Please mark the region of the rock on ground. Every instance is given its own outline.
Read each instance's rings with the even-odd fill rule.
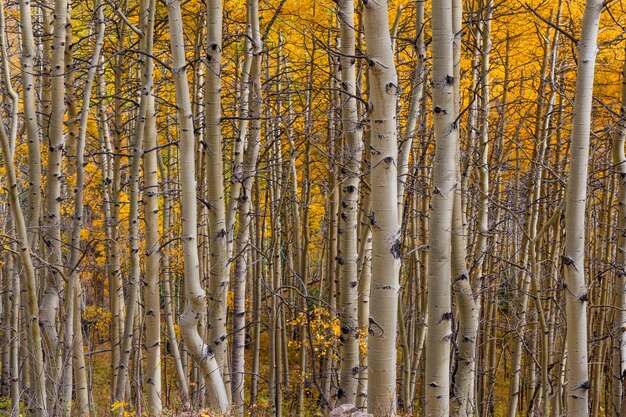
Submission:
[[[349,404],[344,404],[337,407],[330,411],[328,417],[373,417],[372,414],[359,410],[355,405]]]

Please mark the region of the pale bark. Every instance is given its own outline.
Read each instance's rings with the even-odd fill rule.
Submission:
[[[426,53],[424,38],[425,31],[424,22],[424,2],[420,1],[416,3],[416,19],[415,24],[416,32],[415,49],[416,57],[412,83],[412,90],[406,122],[402,136],[402,142],[399,149],[398,162],[398,207],[399,220],[401,224],[404,213],[404,202],[406,185],[409,177],[409,160],[414,141],[417,131],[418,123],[423,109],[421,108],[425,89]]]
[[[172,296],[170,258],[168,246],[166,244],[162,249],[163,252],[161,257],[162,263],[163,279],[162,283],[164,304],[164,309],[169,345],[174,362],[179,392],[184,409],[190,408],[189,386],[182,359],[174,325],[174,317]],[[168,186],[170,179],[169,171],[160,154],[157,161],[162,181],[161,193],[163,194],[163,241],[168,242],[169,232],[172,226],[172,208],[169,194],[170,190]]]
[[[22,44],[21,63],[22,90],[25,125],[28,142],[29,180],[29,202],[27,215],[31,243],[36,235],[32,229],[39,226],[41,207],[41,160],[40,139],[37,115],[37,109],[35,96],[36,92],[36,87],[33,75],[35,71],[35,50],[31,12],[30,1],[26,0],[20,0],[21,46]]]
[[[22,278],[26,296],[27,314],[27,326],[29,334],[28,342],[32,344],[30,351],[31,355],[31,365],[34,378],[28,410],[34,417],[47,417],[46,380],[44,368],[42,335],[39,325],[39,310],[37,296],[37,281],[28,239],[27,228],[23,212],[20,205],[18,182],[14,162],[13,149],[16,138],[10,138],[4,124],[0,122],[0,144],[6,172],[5,178],[7,185],[11,210],[14,219],[18,250],[24,272]],[[5,54],[2,59],[7,59]]]
[[[433,174],[429,242],[428,306],[425,368],[425,414],[428,417],[449,415],[449,393],[450,379],[449,375],[452,310],[451,299],[451,237],[453,202],[457,183],[456,179],[455,158],[457,153],[458,129],[455,116],[453,43],[454,37],[452,25],[452,4],[450,0],[441,0],[433,4],[433,15],[432,19],[433,31],[432,50],[433,57],[432,86],[434,129],[436,146],[433,164]]]
[[[240,193],[237,197],[237,208],[239,215],[239,225],[235,247],[236,256],[233,282],[234,288],[233,325],[233,341],[231,361],[231,389],[237,415],[242,415],[244,402],[244,360],[246,296],[247,252],[249,241],[250,224],[252,216],[251,209],[252,190],[255,179],[261,139],[261,120],[262,94],[260,77],[261,73],[262,43],[260,34],[258,0],[247,0],[248,24],[251,32],[252,60],[250,73],[249,112],[250,120],[248,134],[248,143],[245,152],[242,172],[240,180]]]
[[[150,95],[148,99],[145,125],[143,162],[144,178],[144,216],[146,228],[145,235],[146,254],[145,267],[145,284],[143,290],[145,309],[145,323],[146,333],[144,344],[146,355],[146,368],[145,383],[147,398],[147,411],[149,416],[160,416],[163,408],[161,397],[162,388],[161,373],[161,351],[160,270],[160,261],[161,257],[159,223],[159,190],[157,158],[157,149],[158,139],[154,101],[154,96]],[[152,20],[152,12],[148,18]]]
[[[398,153],[396,124],[397,120],[396,102],[399,90],[389,30],[387,3],[369,1],[364,4],[364,27],[369,63],[369,91],[372,159],[371,164],[372,213],[374,219],[372,227],[372,275],[370,293],[370,309],[368,345],[368,411],[378,416],[394,415],[396,410],[396,337],[398,306],[400,256],[401,252],[400,226],[398,221],[397,186],[397,169]]]
[[[356,95],[354,12],[354,0],[339,0],[338,5],[337,18],[339,23],[341,40],[340,59],[341,88],[343,92],[341,96],[341,117],[343,134],[342,167],[344,174],[340,192],[339,252],[337,257],[340,273],[340,283],[339,287],[340,299],[339,315],[341,326],[339,357],[339,388],[337,397],[340,404],[356,404],[359,368],[358,323],[358,294],[357,289],[358,255],[357,248],[359,192],[361,156],[363,151],[362,134],[362,127],[358,119]]]
[[[222,83],[221,79],[222,51],[222,0],[210,0],[207,5],[207,41],[208,49],[205,88],[205,136],[207,160],[207,185],[208,219],[210,255],[210,281],[209,304],[209,337],[228,392],[230,376],[228,371],[226,318],[227,314],[227,298],[229,287],[229,279],[227,233],[225,206],[222,141],[221,128],[221,95]]]
[[[588,0],[584,14],[580,39],[578,43],[578,61],[571,137],[569,177],[566,192],[565,223],[566,233],[563,258],[565,282],[566,315],[568,326],[566,345],[568,353],[567,370],[567,417],[580,417],[589,415],[588,396],[590,384],[588,373],[587,338],[587,304],[588,298],[585,277],[585,214],[587,183],[587,169],[588,163],[593,87],[596,56],[598,50],[596,46],[600,13],[605,4],[600,0]]]
[[[139,209],[141,166],[145,136],[147,128],[146,122],[149,103],[153,88],[153,61],[150,57],[153,50],[154,11],[154,0],[144,0],[141,4],[140,14],[142,33],[140,49],[146,55],[142,57],[140,100],[133,140],[131,164],[129,181],[130,185],[129,208],[129,236],[130,258],[127,307],[121,344],[115,393],[115,400],[120,403],[124,403],[127,391],[127,383],[129,376],[129,367],[134,335],[134,325],[139,299],[140,271],[140,244]],[[123,406],[116,409],[118,414],[122,412]],[[148,277],[152,281],[155,277]],[[151,250],[148,246],[147,250]]]
[[[191,103],[187,78],[183,25],[179,0],[172,0],[167,5],[173,66],[172,72],[176,91],[176,99],[180,129],[180,173],[182,188],[182,235],[184,258],[184,290],[187,303],[180,320],[182,334],[189,352],[199,366],[207,384],[212,407],[221,412],[227,413],[229,406],[225,388],[214,353],[201,337],[198,330],[198,321],[205,307],[206,292],[200,286],[196,215],[197,211],[195,170],[194,159],[195,154],[194,147],[195,143]]]
[[[618,294],[617,307],[621,309],[617,315],[617,322],[615,327],[619,333],[618,343],[619,355],[618,379],[614,382],[623,385],[626,374],[626,231],[626,157],[624,149],[626,142],[626,60],[622,72],[620,117],[613,137],[612,148],[612,160],[616,174],[618,185],[618,221],[617,226],[618,230],[617,253],[617,275],[620,287]],[[617,415],[624,415],[621,408],[623,394],[621,387],[615,390],[616,395],[612,401]]]
[[[64,355],[61,394],[63,412],[67,415],[72,414],[72,392],[74,368],[79,376],[76,387],[78,409],[76,414],[83,415],[88,413],[86,397],[86,378],[84,364],[83,346],[76,343],[74,332],[81,332],[80,315],[76,317],[78,326],[75,325],[75,315],[78,309],[78,294],[76,289],[80,287],[79,277],[80,271],[79,264],[82,258],[81,237],[81,232],[84,222],[84,206],[83,202],[85,186],[85,149],[92,88],[97,69],[104,38],[105,23],[102,3],[99,0],[95,2],[97,25],[97,30],[94,51],[92,56],[82,97],[82,107],[79,117],[75,117],[70,120],[70,134],[78,134],[75,139],[75,160],[76,180],[74,190],[74,206],[73,225],[71,233],[70,269],[65,291],[65,314]],[[73,367],[74,358],[83,363],[83,367]],[[72,35],[68,30],[67,37],[67,43],[72,42]],[[70,54],[66,59],[69,67],[72,61]],[[70,108],[75,109],[75,102],[70,102]],[[73,84],[69,87],[73,90]]]
[[[251,70],[254,59],[251,26],[248,22],[246,30],[246,38],[244,42],[244,58],[240,83],[240,92],[238,96],[238,100],[239,105],[238,109],[239,121],[237,125],[237,131],[232,153],[233,153],[231,169],[231,174],[229,180],[231,188],[226,210],[227,244],[228,256],[229,260],[232,256],[234,240],[234,230],[238,201],[243,180],[243,169],[244,147],[248,133],[249,112],[251,81]]]
[[[56,0],[54,7],[54,27],[52,44],[51,79],[51,102],[48,132],[49,145],[47,155],[46,199],[45,216],[45,227],[44,239],[47,249],[47,260],[50,266],[46,274],[46,280],[43,296],[40,307],[40,318],[46,350],[46,364],[48,397],[50,412],[54,410],[59,399],[57,395],[60,364],[59,338],[57,325],[62,279],[58,272],[63,266],[61,224],[61,203],[64,198],[62,194],[62,184],[65,176],[63,158],[65,143],[64,129],[65,101],[65,60],[67,17],[68,4],[66,0]]]

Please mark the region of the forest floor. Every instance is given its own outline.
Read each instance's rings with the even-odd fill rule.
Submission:
[[[86,355],[86,360],[89,371],[91,388],[92,413],[93,417],[111,416],[111,391],[110,387],[111,371],[111,357],[110,344],[106,342],[91,346],[90,354]],[[322,416],[317,390],[310,378],[305,381],[299,368],[299,357],[298,346],[293,345],[288,347],[290,369],[288,373],[290,383],[284,384],[283,393],[283,416],[294,416],[298,415],[297,406],[297,399],[299,390],[302,383],[306,383],[305,390],[305,400],[303,417],[313,417]],[[176,386],[173,362],[170,355],[165,354],[163,365],[163,401],[164,409],[168,410],[165,416],[190,416],[182,412],[181,402]],[[504,417],[507,411],[508,397],[508,382],[504,374],[502,367],[498,367],[499,372],[496,378],[494,396],[494,417]],[[257,405],[257,416],[262,417],[269,416],[269,406],[267,386],[261,377],[259,385],[259,399]],[[266,333],[262,333],[261,337],[260,362],[260,375],[267,375],[269,371],[269,360],[268,337]],[[0,397],[0,417],[10,416],[10,397]],[[252,359],[252,350],[246,350],[246,365],[251,367]],[[142,415],[135,412],[127,412],[123,417],[133,417]],[[201,412],[193,416],[204,417],[211,415]],[[137,379],[139,375],[135,374],[130,378]],[[245,385],[250,386],[249,379]]]

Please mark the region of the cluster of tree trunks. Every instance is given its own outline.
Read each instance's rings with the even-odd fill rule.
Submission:
[[[550,415],[575,417],[626,414],[626,176],[626,63],[615,72],[605,57],[598,59],[599,45],[624,60],[623,33],[606,38],[624,25],[626,13],[610,1],[586,0],[585,11],[574,15],[561,0],[542,5],[507,5],[489,0],[437,0],[400,4],[394,12],[384,0],[313,2],[307,12],[295,17],[288,2],[248,0],[237,7],[218,0],[21,1],[0,5],[1,102],[0,297],[0,396],[7,396],[11,415],[55,416],[150,415],[207,409],[220,415],[290,415],[360,409],[377,416],[411,415],[440,416]],[[533,22],[539,48],[520,58],[520,37],[513,14]],[[619,75],[605,76],[597,93],[596,61]],[[105,357],[107,387],[97,375],[98,357]],[[599,25],[605,8],[613,23]]]

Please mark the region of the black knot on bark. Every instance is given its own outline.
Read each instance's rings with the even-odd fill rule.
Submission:
[[[391,94],[396,95],[398,94],[398,89],[396,85],[392,82],[386,84],[386,90],[387,94]]]
[[[401,254],[401,243],[399,239],[396,239],[395,241],[390,248],[390,252],[394,258],[395,259],[399,259]]]
[[[584,293],[579,297],[579,301],[583,302],[587,302],[588,300],[588,295],[586,292]]]

